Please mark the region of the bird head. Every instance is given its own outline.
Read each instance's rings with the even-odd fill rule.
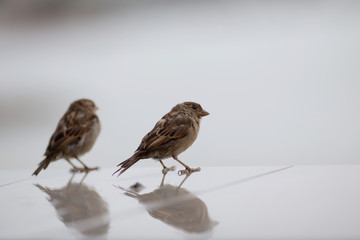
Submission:
[[[193,102],[184,102],[183,105],[188,109],[196,114],[199,118],[209,115],[209,113],[207,111],[203,110],[203,109],[200,104]]]
[[[80,99],[75,101],[70,105],[70,109],[80,109],[84,111],[90,111],[95,113],[98,108],[92,100],[86,99]]]

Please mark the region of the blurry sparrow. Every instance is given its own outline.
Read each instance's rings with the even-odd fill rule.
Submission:
[[[171,157],[184,166],[186,170],[179,171],[179,174],[184,174],[190,172],[200,171],[200,168],[193,169],[188,166],[179,160],[177,156],[191,146],[197,137],[199,130],[201,117],[209,115],[199,104],[192,102],[184,102],[173,107],[171,111],[162,117],[162,119],[156,123],[155,127],[146,135],[133,155],[128,159],[117,165],[119,168],[115,173],[119,172],[119,176],[139,160],[143,159],[152,158],[157,160],[163,165],[163,173],[174,169],[169,169],[163,164],[162,160]]]
[[[94,144],[100,132],[100,121],[95,113],[97,109],[93,101],[86,99],[81,99],[72,103],[64,115],[60,120],[55,131],[50,139],[49,144],[45,153],[46,158],[41,162],[39,163],[39,167],[34,171],[33,175],[38,175],[42,169],[46,169],[50,162],[63,158],[69,162],[73,167],[72,171],[87,171],[98,169],[96,168],[89,168],[78,158],[82,155],[89,151]],[[75,158],[82,164],[84,168],[77,168],[70,160],[70,158]]]

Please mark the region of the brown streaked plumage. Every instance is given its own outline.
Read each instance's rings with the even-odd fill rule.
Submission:
[[[177,156],[191,146],[196,139],[199,131],[201,117],[209,115],[199,104],[192,102],[184,102],[173,107],[171,111],[163,116],[161,120],[157,122],[153,129],[143,138],[139,146],[133,155],[128,159],[118,164],[119,169],[113,174],[119,172],[119,176],[138,161],[142,159],[152,158],[160,161],[163,167],[163,172],[170,170],[163,164],[162,160],[171,157],[184,166],[186,170],[179,171],[180,175],[186,172],[192,172],[201,170],[199,169],[192,169],[178,159]]]
[[[79,158],[82,155],[91,150],[100,132],[101,127],[100,122],[96,114],[97,108],[93,101],[86,99],[80,99],[71,104],[66,112],[60,120],[55,131],[51,137],[48,146],[44,155],[46,156],[44,160],[39,163],[39,166],[32,175],[38,175],[41,170],[46,168],[52,162],[62,158],[66,159],[73,167],[72,171],[88,171],[96,169],[87,167]],[[75,158],[82,164],[84,168],[78,168],[70,162],[70,158]]]

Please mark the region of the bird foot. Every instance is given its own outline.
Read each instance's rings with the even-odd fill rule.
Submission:
[[[70,171],[70,172],[75,173],[77,173],[86,172],[86,173],[94,170],[98,170],[99,168],[100,167],[88,168],[90,167],[79,168],[75,167],[77,168],[72,168]]]
[[[179,176],[191,174],[195,172],[198,172],[202,169],[199,167],[197,168],[190,168],[182,170],[179,170],[178,173]]]
[[[176,170],[176,166],[171,166],[173,167],[167,168],[167,167],[162,169],[162,173],[165,174],[166,174],[170,171],[175,171]]]

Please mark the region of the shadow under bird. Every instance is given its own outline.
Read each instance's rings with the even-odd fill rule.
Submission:
[[[64,158],[73,167],[72,172],[86,172],[99,168],[88,168],[79,158],[80,156],[90,151],[96,140],[100,132],[101,127],[99,119],[96,114],[97,108],[93,101],[86,99],[79,99],[81,100],[74,101],[60,120],[55,131],[51,137],[48,146],[44,155],[46,156],[44,160],[40,162],[38,167],[32,175],[38,175],[40,171],[47,168],[50,163],[59,159]],[[76,167],[70,160],[72,158],[77,159],[83,166],[83,168]]]
[[[188,173],[179,186],[175,186],[168,184],[163,184],[166,174],[164,172],[160,187],[149,193],[144,194],[140,194],[134,191],[127,190],[119,186],[117,188],[123,190],[127,196],[137,199],[141,204],[145,206],[150,216],[178,229],[182,230],[189,233],[203,233],[208,232],[214,228],[218,223],[217,221],[213,221],[209,216],[208,210],[206,205],[202,200],[192,193],[182,187],[183,183],[187,180],[191,173]]]
[[[35,186],[48,195],[48,201],[53,205],[57,212],[59,219],[69,228],[75,229],[83,235],[87,237],[99,237],[107,234],[110,226],[110,217],[108,205],[101,196],[97,193],[95,189],[86,185],[83,182],[88,173],[87,172],[80,182],[81,183],[75,183],[72,181],[75,173],[74,172],[71,178],[65,187],[54,189],[42,186],[39,184],[35,184]]]
[[[180,175],[190,172],[200,171],[200,168],[191,168],[178,159],[178,155],[191,146],[196,139],[200,128],[200,121],[202,117],[209,115],[207,111],[203,110],[200,104],[192,102],[184,102],[173,107],[170,112],[163,116],[161,120],[158,121],[154,127],[142,140],[139,146],[133,155],[128,159],[117,165],[119,169],[113,173],[113,175],[119,172],[118,177],[137,162],[142,159],[152,158],[159,161],[163,167],[163,174],[170,170],[174,170],[174,167],[168,169],[161,160],[171,157],[185,167],[185,170],[178,171]]]

